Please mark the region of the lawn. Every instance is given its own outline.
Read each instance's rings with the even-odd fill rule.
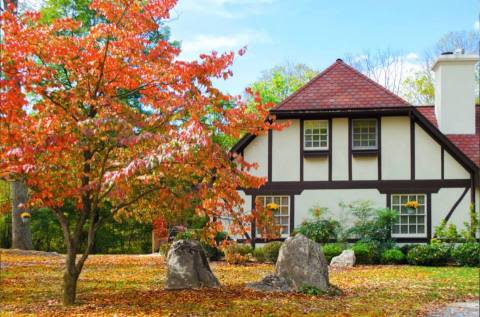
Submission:
[[[98,255],[90,257],[80,278],[78,294],[78,305],[66,308],[59,304],[63,257],[14,255],[0,250],[1,262],[0,287],[0,316],[43,315],[56,315],[129,316],[133,315],[186,316],[337,316],[420,316],[433,308],[451,302],[479,297],[479,268],[441,267],[436,268],[404,266],[359,266],[352,269],[330,271],[331,282],[343,290],[343,294],[339,296],[310,296],[299,294],[262,293],[244,289],[245,283],[257,280],[273,270],[273,266],[266,264],[252,264],[245,266],[233,266],[222,262],[212,263],[212,269],[223,285],[221,289],[205,290],[167,291],[163,289],[166,270],[163,258],[157,255]]]

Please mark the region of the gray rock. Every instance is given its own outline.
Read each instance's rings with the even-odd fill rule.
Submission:
[[[171,290],[176,289],[196,288],[207,287],[219,287],[220,285],[219,281],[213,274],[211,270],[207,259],[203,249],[199,243],[195,241],[185,240],[180,240],[173,243],[167,254],[167,273],[166,288]]]
[[[356,258],[354,252],[355,251],[348,249],[350,250],[344,250],[340,255],[333,257],[330,263],[331,267],[353,267],[355,264]]]
[[[328,272],[328,265],[319,244],[298,233],[295,237],[288,238],[282,245],[276,265],[274,275],[265,277],[262,281],[248,285],[248,287],[258,290],[267,291],[297,291],[306,286],[314,287],[322,291],[326,292],[330,291]]]
[[[274,292],[286,292],[291,291],[291,287],[288,281],[285,279],[281,277],[274,275],[269,275],[265,277],[261,280],[261,281],[253,283],[247,285],[248,288],[251,288],[259,291]]]
[[[474,302],[460,302],[451,304],[443,308],[436,311],[430,313],[427,317],[476,317],[480,316],[480,310],[478,301]]]

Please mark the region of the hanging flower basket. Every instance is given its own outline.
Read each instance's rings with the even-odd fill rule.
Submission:
[[[274,203],[270,203],[266,205],[267,209],[274,211],[277,211],[279,209],[279,205],[278,205]]]
[[[418,209],[419,205],[416,201],[409,201],[403,205],[407,208],[407,213],[410,214],[414,214],[416,213],[416,209]]]
[[[20,215],[21,218],[23,223],[27,223],[29,222],[31,218],[31,214],[28,212],[22,212]]]

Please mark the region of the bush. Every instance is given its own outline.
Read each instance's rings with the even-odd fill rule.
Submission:
[[[452,257],[457,264],[464,266],[480,266],[480,244],[475,242],[468,242],[459,245],[452,250]]]
[[[265,254],[265,251],[264,247],[258,247],[254,249],[252,254],[256,261],[259,262],[264,263],[262,262],[267,262]]]
[[[269,262],[276,263],[282,243],[283,242],[277,241],[267,243],[262,247],[257,248],[253,251],[253,255],[258,262]]]
[[[399,246],[400,252],[401,250],[404,255],[407,255],[410,250],[417,246],[417,244],[405,244],[400,247]]]
[[[359,242],[355,243],[352,248],[354,252],[356,259],[356,263],[359,264],[373,264],[378,263],[378,257],[379,259],[378,251],[378,247],[376,244],[359,241]]]
[[[399,249],[389,249],[384,251],[381,255],[381,263],[386,264],[403,264],[405,261],[405,254]]]
[[[429,244],[425,245],[419,245],[413,248],[409,251],[407,255],[407,259],[408,263],[413,265],[434,266],[441,266],[446,265],[449,259],[450,248],[443,244]]]
[[[201,243],[201,245],[203,248],[207,258],[211,261],[217,261],[221,259],[224,255],[224,253],[218,248],[209,244],[205,243]]]
[[[336,233],[341,224],[338,221],[330,219],[315,219],[317,220],[303,222],[300,227],[297,231],[312,240],[318,243],[326,243],[332,240],[335,241],[338,239]]]
[[[166,257],[171,246],[171,243],[167,242],[163,243],[161,243],[159,249],[159,253],[164,256]]]
[[[248,245],[243,245],[236,242],[230,242],[224,249],[225,259],[227,263],[232,264],[244,264],[252,258],[251,254],[253,251],[252,247]]]
[[[341,244],[336,243],[332,243],[330,244],[326,244],[322,246],[322,251],[325,256],[327,263],[330,263],[331,259],[334,257],[339,255],[344,250],[344,246]]]

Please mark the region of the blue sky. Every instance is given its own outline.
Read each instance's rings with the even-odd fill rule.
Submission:
[[[172,31],[172,38],[181,41],[184,50],[182,57],[188,59],[196,58],[199,54],[214,49],[220,52],[228,50],[237,50],[246,45],[248,49],[245,56],[237,58],[233,68],[234,77],[225,82],[220,82],[218,86],[233,94],[241,93],[248,84],[258,79],[262,71],[287,61],[304,63],[316,69],[321,70],[348,53],[361,55],[365,50],[390,49],[415,57],[431,47],[444,34],[450,31],[478,29],[479,0],[402,0],[361,0],[328,1],[322,0],[180,0],[169,23]]]

